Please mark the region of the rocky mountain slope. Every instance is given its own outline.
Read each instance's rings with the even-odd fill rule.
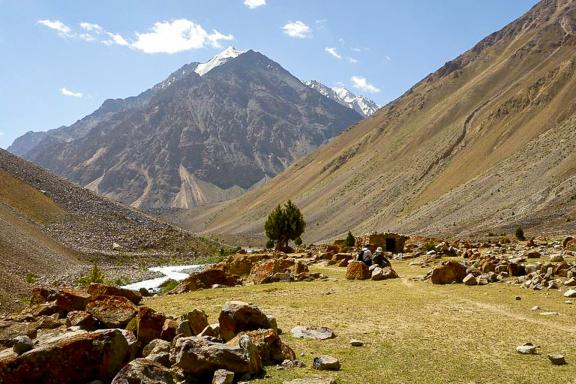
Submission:
[[[364,117],[369,117],[380,108],[375,102],[365,97],[356,95],[347,89],[342,87],[333,87],[331,88],[317,81],[313,80],[311,81],[306,81],[305,84],[311,88],[316,90],[325,96],[345,106],[354,110]]]
[[[555,231],[574,230],[576,217],[576,135],[576,0],[543,0],[527,13],[501,30],[487,37],[471,49],[419,82],[404,95],[293,166],[270,182],[232,202],[200,212],[184,213],[173,219],[190,228],[217,233],[261,233],[265,216],[277,204],[290,198],[301,207],[308,221],[306,241],[316,241],[341,235],[350,229],[356,232],[388,230],[435,235],[462,235],[510,230],[517,225]]]
[[[148,258],[159,264],[159,258],[204,256],[214,253],[215,245],[120,204],[100,197],[61,178],[53,175],[5,151],[0,149],[0,255],[0,306],[4,312],[21,295],[27,294],[33,282],[40,278],[63,274],[96,258],[104,262],[110,260],[133,261]]]
[[[30,133],[17,140],[9,150],[101,194],[139,208],[187,208],[232,198],[278,174],[294,161],[306,155],[362,118],[358,113],[331,100],[306,86],[275,62],[254,51],[241,52],[229,47],[205,64],[193,63],[184,66],[163,82],[133,99],[106,101],[100,109],[69,127],[60,128],[45,134]]]

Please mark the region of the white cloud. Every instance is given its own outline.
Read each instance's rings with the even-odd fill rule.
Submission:
[[[258,7],[266,5],[266,0],[245,0],[244,3],[244,5],[251,9],[254,9]]]
[[[354,88],[360,89],[361,91],[369,93],[376,93],[380,92],[380,89],[369,83],[366,78],[357,76],[352,76],[351,79]]]
[[[355,64],[359,62],[360,61],[352,57],[348,57],[347,59],[350,63]]]
[[[79,24],[81,31],[77,32],[58,20],[39,20],[38,23],[58,32],[61,37],[78,39],[90,42],[97,42],[109,46],[116,45],[128,47],[146,53],[176,53],[208,46],[220,48],[220,41],[229,41],[235,38],[231,35],[226,35],[214,30],[210,34],[202,26],[186,19],[178,19],[171,21],[156,22],[148,32],[135,34],[136,38],[131,41],[120,34],[108,31],[97,23],[83,22]]]
[[[289,22],[282,27],[284,33],[291,37],[300,38],[306,38],[311,36],[311,28],[307,25],[301,21],[295,21],[293,22]]]
[[[71,28],[66,25],[60,21],[58,20],[52,20],[44,19],[42,20],[38,20],[38,23],[58,32],[61,36],[66,37],[70,37],[72,31]]]
[[[107,32],[106,33],[109,37],[109,39],[102,41],[103,44],[108,45],[112,45],[116,44],[122,46],[130,46],[130,43],[119,34],[115,33]]]
[[[145,53],[167,53],[171,54],[189,50],[202,48],[207,45],[214,47],[220,47],[219,41],[223,40],[227,41],[235,39],[232,35],[225,35],[215,30],[211,33],[206,32],[202,26],[186,19],[176,19],[178,20],[159,22],[155,23],[150,32],[144,33],[136,33],[137,39],[130,46]]]
[[[80,27],[85,30],[89,32],[93,32],[97,34],[101,34],[104,30],[100,25],[86,22],[82,22],[81,24],[80,22]]]
[[[0,136],[4,136],[6,134],[2,131],[0,131]]]
[[[79,98],[83,97],[83,94],[79,92],[75,92],[68,89],[64,87],[65,88],[61,88],[60,91],[62,95],[72,97]]]
[[[324,50],[328,53],[334,57],[338,59],[342,59],[342,56],[337,52],[336,48],[332,47],[325,47]]]

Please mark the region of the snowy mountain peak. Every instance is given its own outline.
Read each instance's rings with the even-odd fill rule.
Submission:
[[[365,97],[356,95],[347,89],[342,87],[335,87],[331,88],[317,81],[313,80],[304,82],[304,84],[325,96],[349,108],[353,109],[364,117],[370,116],[380,108],[375,102]]]
[[[216,55],[206,63],[202,63],[197,65],[194,71],[199,75],[202,76],[204,75],[213,69],[233,59],[246,52],[238,50],[233,47],[229,47],[224,50]]]

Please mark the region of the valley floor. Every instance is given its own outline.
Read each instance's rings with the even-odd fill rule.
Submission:
[[[346,281],[342,268],[313,266],[310,270],[328,275],[333,279],[306,283],[281,283],[220,289],[147,299],[145,305],[170,315],[179,315],[194,308],[204,309],[214,323],[225,301],[240,300],[254,303],[266,313],[275,316],[284,332],[283,338],[295,351],[299,359],[305,362],[306,368],[284,370],[268,367],[265,377],[253,383],[282,383],[287,380],[316,376],[333,378],[340,383],[574,383],[576,358],[576,305],[569,305],[559,291],[534,291],[507,284],[493,284],[469,287],[462,284],[439,286],[412,278],[425,274],[426,270],[410,265],[408,261],[395,261],[394,266],[402,279],[382,281]],[[294,339],[289,332],[295,325],[318,325],[332,328],[337,335],[335,339],[324,341]],[[337,357],[342,363],[341,371],[328,373],[313,370],[310,365],[313,357],[325,354]],[[522,355],[516,352],[516,347],[528,342],[540,346],[538,355]],[[569,365],[555,366],[548,361],[547,354],[564,353]],[[362,347],[350,347],[350,339],[360,339],[366,344]],[[543,315],[542,312],[558,312],[560,315]],[[538,305],[540,310],[531,310]]]

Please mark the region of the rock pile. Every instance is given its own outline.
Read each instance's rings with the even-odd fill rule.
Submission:
[[[263,313],[254,305],[238,301],[225,303],[216,324],[210,324],[204,311],[195,309],[176,319],[157,312],[147,307],[138,307],[133,302],[142,300],[136,293],[104,286],[94,286],[87,290],[95,296],[85,296],[86,292],[39,290],[35,292],[35,304],[25,313],[0,324],[3,340],[12,340],[1,345],[6,349],[0,351],[0,382],[7,384],[27,382],[49,383],[86,383],[95,381],[121,383],[231,382],[240,379],[245,380],[260,373],[265,365],[288,364],[297,365],[294,351],[280,339],[275,319]],[[49,317],[55,325],[54,329],[41,334],[36,324]],[[54,314],[33,315],[40,308]],[[7,338],[7,329],[14,334]],[[72,300],[62,301],[61,296]]]

